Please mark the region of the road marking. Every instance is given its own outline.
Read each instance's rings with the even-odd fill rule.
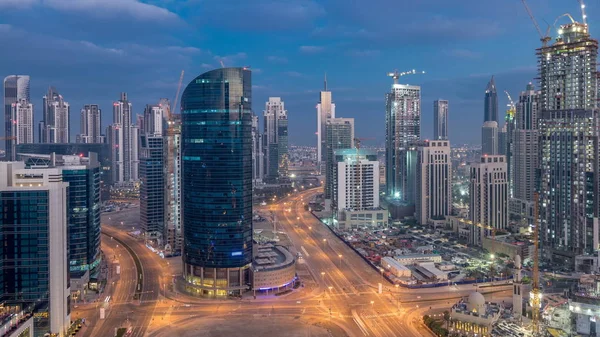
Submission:
[[[367,329],[364,323],[361,319],[356,310],[352,310],[352,314],[353,320],[357,325],[361,331],[365,336],[367,336],[369,335],[367,331]]]
[[[309,257],[310,256],[304,247],[305,246],[301,246],[301,249],[306,256],[307,257]]]

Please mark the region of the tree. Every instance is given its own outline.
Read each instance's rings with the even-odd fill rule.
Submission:
[[[444,320],[446,323],[446,329],[450,328],[449,327],[450,315],[449,310],[448,312],[447,310],[443,312],[443,316]]]

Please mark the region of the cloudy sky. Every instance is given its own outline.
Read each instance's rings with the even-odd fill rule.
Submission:
[[[253,109],[260,116],[269,96],[281,96],[289,112],[291,143],[309,145],[316,143],[316,104],[326,71],[339,117],[355,117],[357,136],[377,138],[379,144],[384,138],[384,96],[393,81],[385,75],[388,71],[418,69],[428,73],[403,78],[401,82],[422,86],[422,133],[425,138],[432,135],[433,99],[442,98],[450,101],[450,138],[453,143],[479,142],[483,113],[483,93],[490,76],[494,73],[499,91],[508,90],[514,98],[536,76],[535,48],[539,46],[539,37],[520,0],[143,0],[0,0],[0,77],[12,74],[29,74],[32,80],[31,95],[36,108],[36,122],[41,114],[41,98],[49,85],[55,86],[72,105],[72,140],[79,131],[79,111],[84,103],[101,104],[104,126],[112,121],[111,103],[118,98],[121,91],[128,92],[136,113],[141,113],[145,104],[157,102],[160,97],[174,98],[181,69],[185,70],[184,87],[196,76],[219,65],[222,60],[226,66],[250,66],[253,70]],[[581,16],[577,0],[528,0],[544,32],[559,14],[570,12],[578,20]],[[600,2],[588,0],[587,10],[593,36],[599,36],[599,29],[593,24],[600,15]],[[504,112],[507,101],[503,92],[500,98],[500,110]]]

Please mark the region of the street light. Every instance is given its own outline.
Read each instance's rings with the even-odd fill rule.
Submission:
[[[322,280],[324,278],[325,272],[321,272]]]
[[[325,246],[327,240],[324,238],[323,241],[323,248],[324,250]]]
[[[342,254],[340,254],[338,255],[339,259],[339,264],[341,269],[342,261],[342,256],[343,258]]]
[[[397,301],[397,306],[399,312],[400,310],[400,299],[399,284],[395,284],[395,287],[398,294]]]

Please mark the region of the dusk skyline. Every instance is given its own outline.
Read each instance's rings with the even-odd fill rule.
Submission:
[[[135,114],[142,114],[146,104],[156,104],[161,97],[174,98],[180,71],[185,70],[184,87],[199,73],[219,67],[222,60],[226,67],[251,66],[253,73],[253,112],[261,117],[264,104],[270,96],[283,98],[289,113],[290,144],[311,145],[316,144],[316,109],[325,71],[338,114],[356,119],[356,136],[377,138],[364,145],[382,145],[384,140],[385,96],[392,82],[385,74],[391,71],[422,70],[427,74],[406,76],[399,83],[422,86],[422,134],[425,139],[433,136],[433,100],[439,99],[449,100],[451,143],[479,143],[486,84],[494,74],[499,93],[499,119],[503,121],[507,100],[502,91],[508,90],[514,98],[536,75],[535,49],[541,45],[536,31],[520,1],[485,4],[472,0],[449,4],[436,0],[411,5],[412,11],[403,11],[406,2],[383,1],[350,7],[340,0],[325,1],[273,1],[261,0],[239,4],[235,1],[133,1],[78,1],[76,5],[69,1],[0,0],[3,19],[0,23],[0,44],[18,47],[0,56],[0,73],[31,75],[31,96],[35,109],[35,123],[41,120],[43,96],[51,85],[56,87],[71,105],[71,134],[79,134],[79,110],[86,104],[99,104],[103,112],[103,128],[111,122],[110,106],[120,92],[128,92]],[[577,19],[581,17],[577,1],[532,1],[527,2],[545,31],[545,23],[568,11]],[[600,12],[596,3],[589,3],[587,10],[588,17],[595,19]],[[598,28],[592,24],[590,30],[591,36],[599,36]]]

